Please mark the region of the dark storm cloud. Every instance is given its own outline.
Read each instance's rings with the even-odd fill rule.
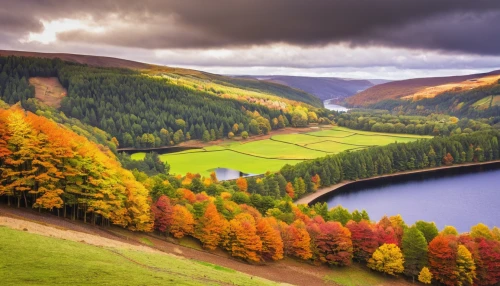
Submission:
[[[103,33],[92,33],[85,31],[74,31],[60,34],[58,39],[65,41],[95,43],[152,49],[239,47],[277,43],[285,43],[301,46],[319,46],[334,43],[345,43],[355,46],[379,46],[417,48],[493,55],[500,54],[500,0],[285,0],[214,0],[116,1],[16,1],[6,0],[0,11],[0,15],[7,15],[7,20],[0,16],[0,29],[18,33],[40,28],[39,19],[82,18],[91,17],[96,24],[109,29]]]

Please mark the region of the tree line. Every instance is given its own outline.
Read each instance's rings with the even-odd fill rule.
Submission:
[[[405,115],[393,115],[386,111],[360,110],[352,110],[347,113],[342,113],[337,116],[336,120],[338,125],[358,130],[378,132],[412,134],[422,135],[445,136],[464,133],[470,133],[474,131],[491,129],[494,123],[494,119],[476,119],[476,120],[465,118],[458,119],[457,117],[439,114],[431,114],[427,116]]]
[[[160,175],[153,177],[143,177],[142,182],[149,187],[153,198],[152,211],[155,217],[154,228],[158,234],[181,238],[188,236],[198,239],[204,248],[211,250],[218,248],[228,251],[233,257],[253,263],[276,261],[288,256],[308,261],[335,266],[350,266],[354,261],[366,264],[369,268],[391,275],[403,274],[409,278],[429,285],[433,280],[446,285],[494,285],[500,281],[500,231],[499,227],[489,228],[481,223],[473,227],[469,233],[459,234],[451,225],[439,231],[433,222],[418,221],[409,227],[400,216],[384,217],[377,222],[373,222],[366,211],[349,211],[341,206],[329,210],[326,203],[318,203],[312,206],[293,204],[289,198],[276,200],[268,197],[269,205],[264,206],[258,201],[264,196],[248,193],[248,186],[243,179],[233,182],[219,182],[213,173],[208,179],[191,173],[183,177]],[[213,188],[220,190],[212,196],[206,193]],[[200,183],[205,188],[200,190]]]

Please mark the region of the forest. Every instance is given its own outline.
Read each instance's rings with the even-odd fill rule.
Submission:
[[[236,123],[240,135],[244,133],[251,135],[268,134],[271,130],[292,126],[305,126],[310,122],[329,122],[327,110],[297,105],[293,110],[272,109],[258,104],[215,96],[210,93],[191,89],[173,84],[168,79],[149,76],[127,69],[105,68],[92,67],[54,60],[17,57],[0,57],[0,93],[5,102],[12,104],[19,102],[28,110],[36,112],[36,106],[28,100],[34,97],[34,88],[28,85],[29,77],[39,76],[44,77],[57,77],[68,92],[61,104],[61,109],[66,115],[80,120],[84,123],[98,127],[115,137],[120,147],[155,147],[173,145],[191,139],[200,139],[204,141],[210,141],[229,136]]]

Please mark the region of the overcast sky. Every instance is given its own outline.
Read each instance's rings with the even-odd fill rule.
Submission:
[[[500,0],[239,0],[171,0],[155,1],[115,0],[84,1],[0,0],[0,49],[48,52],[59,52],[111,56],[164,65],[187,67],[222,74],[271,74],[395,79],[430,76],[466,74],[500,69]]]

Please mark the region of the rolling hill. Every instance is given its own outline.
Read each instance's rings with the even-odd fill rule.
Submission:
[[[385,80],[368,80],[346,79],[331,77],[314,77],[294,76],[273,75],[269,76],[239,76],[234,78],[256,79],[265,82],[270,82],[284,85],[302,90],[313,95],[322,100],[335,99],[343,99],[378,84],[388,82]]]
[[[352,106],[368,106],[386,100],[396,100],[400,99],[416,101],[435,97],[440,94],[447,92],[457,92],[464,91],[492,84],[500,78],[500,69],[489,73],[475,74],[460,76],[425,78],[419,78],[385,83],[371,87],[347,99],[346,102]]]
[[[33,52],[0,50],[0,56],[33,57],[40,58],[53,59],[58,58],[62,60],[95,67],[112,68],[124,68],[136,70],[144,74],[172,79],[172,83],[193,89],[207,91],[221,96],[248,101],[270,106],[296,105],[301,102],[316,107],[323,107],[322,102],[312,95],[304,91],[292,88],[286,85],[249,78],[234,78],[195,70],[149,64],[111,57],[58,53],[43,53]]]

